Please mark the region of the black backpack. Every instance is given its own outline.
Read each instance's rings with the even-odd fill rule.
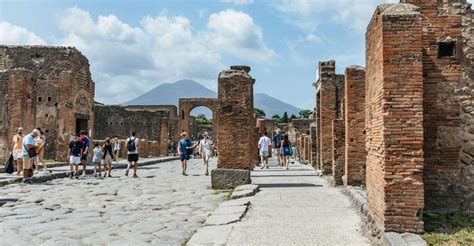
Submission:
[[[12,174],[14,171],[13,159],[13,155],[10,155],[9,159],[8,159],[6,164],[5,167],[5,173]]]
[[[129,152],[133,152],[136,151],[136,144],[135,142],[136,138],[132,139],[130,138],[128,142],[127,143],[127,149]]]

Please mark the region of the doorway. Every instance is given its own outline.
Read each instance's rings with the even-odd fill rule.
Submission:
[[[75,133],[79,133],[82,129],[83,130],[87,131],[88,129],[88,121],[89,120],[85,119],[76,118],[76,126],[75,131],[76,129]]]

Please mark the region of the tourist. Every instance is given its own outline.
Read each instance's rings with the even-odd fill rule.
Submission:
[[[39,130],[35,129],[32,132],[24,137],[22,143],[22,150],[23,174],[23,182],[26,183],[31,183],[30,179],[33,175],[33,160],[37,155],[37,153],[35,149],[35,138],[40,134]]]
[[[35,138],[35,148],[38,154],[36,158],[35,157],[36,165],[36,172],[34,173],[38,173],[40,163],[43,167],[43,173],[46,174],[47,172],[47,167],[45,162],[44,161],[44,154],[45,150],[44,149],[46,142],[46,136],[42,130],[40,129],[42,128],[37,128],[40,132],[41,134]]]
[[[93,152],[93,160],[92,160],[94,167],[94,177],[102,177],[101,172],[102,151],[102,150],[99,144],[100,143],[95,143],[94,146],[95,146]],[[97,174],[98,172],[98,176]]]
[[[282,136],[279,129],[276,132],[276,134],[273,139],[274,149],[274,153],[276,156],[278,161],[278,165],[282,165],[282,157],[281,148]]]
[[[126,144],[127,142],[128,160],[129,164],[128,165],[124,176],[128,176],[129,172],[129,170],[133,165],[134,173],[133,177],[138,178],[137,173],[139,155],[138,150],[139,143],[139,139],[135,136],[137,134],[133,131],[131,135],[127,140]]]
[[[20,175],[22,167],[22,156],[23,158],[22,151],[23,133],[23,129],[24,128],[20,127],[17,129],[17,133],[13,136],[12,141],[12,149],[13,161],[17,171],[16,172],[18,177]]]
[[[271,145],[271,141],[269,137],[268,139],[267,132],[264,132],[264,135],[259,139],[258,144],[259,152],[261,159],[261,169],[266,168],[264,167],[269,168],[268,163],[269,150]]]
[[[187,162],[190,158],[190,156],[193,152],[194,147],[195,147],[192,143],[188,138],[188,134],[186,132],[182,132],[181,135],[182,139],[179,141],[178,146],[178,154],[179,154],[182,165],[182,175],[187,176]]]
[[[77,180],[79,178],[78,175],[79,166],[78,166],[81,162],[81,156],[83,144],[81,140],[81,137],[78,133],[74,138],[69,144],[69,148],[68,153],[70,169],[70,173],[69,177],[72,179],[74,176]]]
[[[82,162],[83,170],[82,176],[86,176],[87,160],[88,156],[88,152],[90,144],[90,141],[85,130],[82,130],[80,133],[80,139],[82,143],[81,164]]]
[[[120,146],[120,142],[117,137],[116,139],[115,137],[114,142],[114,149],[116,164],[118,164],[120,153],[121,148]]]
[[[110,138],[106,138],[104,147],[102,149],[102,158],[104,165],[104,177],[112,177],[111,174],[113,158],[114,158],[113,149],[112,144]]]
[[[205,168],[205,175],[207,176],[209,175],[208,168],[209,160],[212,156],[212,154],[213,142],[209,139],[209,135],[207,131],[203,134],[203,138],[199,143],[199,147],[200,153],[203,159]]]
[[[289,170],[289,164],[291,155],[292,157],[293,152],[292,148],[291,143],[287,134],[286,133],[283,137],[281,154],[282,152],[283,156],[284,167],[286,167],[286,170]]]

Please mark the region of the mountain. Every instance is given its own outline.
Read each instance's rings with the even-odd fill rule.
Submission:
[[[160,85],[130,101],[123,103],[123,105],[176,105],[178,108],[179,98],[217,98],[217,93],[192,80],[181,80],[174,83],[165,83]],[[298,115],[300,109],[296,107],[263,93],[256,93],[254,98],[255,106],[256,107],[263,110],[268,118],[275,114],[282,116],[284,112],[288,112],[289,117],[292,114]],[[197,108],[193,111],[193,115],[203,113],[209,118],[212,118],[208,109]]]

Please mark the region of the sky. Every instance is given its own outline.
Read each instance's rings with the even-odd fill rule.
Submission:
[[[0,0],[0,44],[13,44],[74,46],[88,58],[93,79],[96,84],[96,100],[104,103],[115,104],[126,102],[163,83],[171,83],[181,79],[192,79],[213,90],[217,90],[218,73],[232,65],[249,65],[252,69],[251,74],[256,80],[255,91],[265,93],[303,109],[312,109],[315,105],[315,88],[311,85],[316,81],[318,61],[336,59],[337,72],[342,73],[347,65],[365,65],[365,29],[377,5],[388,2],[399,2],[395,0],[180,0],[11,0]]]

